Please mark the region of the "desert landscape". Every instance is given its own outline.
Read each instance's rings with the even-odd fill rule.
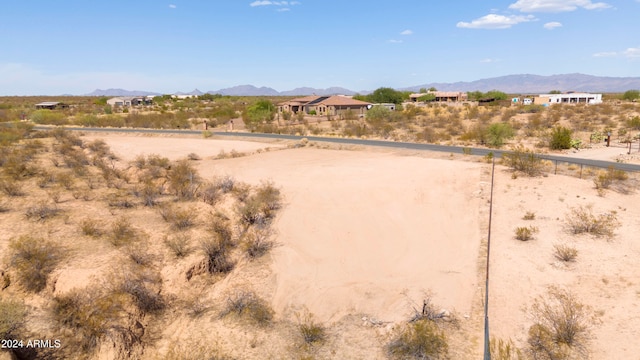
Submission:
[[[60,340],[60,347],[15,350],[19,356],[59,358],[256,359],[382,359],[401,355],[410,331],[426,331],[437,356],[455,359],[476,359],[482,356],[485,284],[492,166],[486,157],[329,145],[304,140],[263,142],[211,137],[74,133],[57,130],[41,139],[26,140],[5,155],[1,218],[5,229],[0,236],[0,250],[3,254],[3,331],[15,338]],[[579,179],[576,167],[566,166],[562,175],[554,175],[543,161],[543,172],[531,177],[499,163],[495,169],[490,264],[489,310],[490,332],[496,353],[507,359],[531,356],[532,325],[542,322],[534,304],[555,299],[553,294],[568,295],[579,324],[574,347],[551,349],[576,358],[613,359],[632,358],[640,351],[634,336],[639,331],[640,275],[635,260],[640,253],[634,230],[640,226],[636,175],[607,176],[607,170],[586,169]],[[30,168],[21,168],[16,193],[10,193],[11,158],[20,154],[32,158]],[[591,221],[604,220],[603,231],[577,231],[574,220],[577,213]],[[30,270],[28,261],[38,257],[28,249],[39,244],[53,257]],[[595,158],[620,156],[608,148],[590,154]],[[599,175],[611,181],[606,189],[595,187]],[[561,245],[574,256],[558,256]],[[190,176],[174,180],[181,169]]]

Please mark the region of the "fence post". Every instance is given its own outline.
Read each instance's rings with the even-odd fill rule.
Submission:
[[[583,168],[583,164],[580,164],[580,177],[579,177],[581,180],[582,176]]]
[[[557,168],[558,162],[559,161],[555,160],[555,166],[554,175],[558,174],[557,173]]]

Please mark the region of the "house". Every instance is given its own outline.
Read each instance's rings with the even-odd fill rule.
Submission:
[[[598,104],[602,103],[602,94],[578,93],[565,93],[563,94],[542,94],[537,96],[533,98],[533,103],[542,105],[561,104]]]
[[[306,114],[310,114],[334,116],[342,116],[349,112],[354,115],[363,116],[372,105],[371,103],[358,100],[345,96],[314,96],[316,95],[297,98],[284,102],[278,104],[278,110],[280,113],[285,112],[290,112],[295,114],[302,112]]]
[[[430,91],[426,93],[417,93],[409,95],[412,102],[418,102],[418,99],[426,95],[432,95],[436,98],[432,101],[441,102],[458,102],[467,101],[468,97],[467,98],[467,93],[463,92],[454,92],[434,91]]]
[[[70,107],[66,104],[60,102],[56,102],[50,101],[52,102],[43,102],[36,104],[35,105],[36,109],[47,109],[52,110],[60,108],[66,108]]]
[[[107,100],[107,104],[113,107],[124,107],[144,105],[152,105],[152,99],[148,97],[140,96],[135,97],[115,97]]]

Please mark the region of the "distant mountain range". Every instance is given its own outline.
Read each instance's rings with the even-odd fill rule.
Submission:
[[[508,93],[545,93],[552,90],[590,92],[622,92],[632,89],[640,89],[640,77],[602,77],[575,73],[559,75],[544,76],[528,74],[510,75],[467,82],[443,83],[428,83],[399,89],[397,90],[417,92],[422,88],[435,88],[440,91],[483,91],[498,90]],[[307,87],[302,87],[287,91],[280,92],[270,87],[256,87],[252,85],[242,85],[213,91],[209,91],[205,93],[234,96],[291,96],[314,95],[353,95],[357,93],[346,88],[334,87],[322,89]],[[98,89],[84,96],[134,96],[163,95],[157,92],[119,89],[112,89],[102,90]],[[174,95],[204,95],[200,90],[196,89],[188,93],[178,92]],[[372,91],[361,91],[361,95]]]

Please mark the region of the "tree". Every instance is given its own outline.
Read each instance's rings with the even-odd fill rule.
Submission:
[[[637,99],[640,98],[640,91],[638,90],[627,90],[623,95],[623,99],[626,100],[632,101]]]
[[[405,98],[405,94],[403,92],[397,91],[391,88],[386,87],[382,87],[377,89],[371,94],[367,96],[368,101],[375,103],[388,103],[401,104]]]
[[[561,91],[559,90],[552,90],[548,93],[551,94],[561,94]]]
[[[386,120],[390,119],[392,112],[387,107],[383,106],[374,106],[369,110],[367,111],[366,115],[366,119],[369,123],[374,124],[379,124]]]
[[[422,94],[427,93],[427,89],[425,88],[420,88],[419,93]]]
[[[496,100],[504,100],[508,98],[506,93],[496,90],[492,90],[488,92],[485,95],[486,98],[492,98]]]
[[[264,122],[272,122],[274,119],[276,108],[274,104],[268,100],[259,100],[254,104],[249,106],[243,113],[243,119],[245,123],[253,127],[254,126]]]
[[[435,100],[436,98],[437,97],[433,94],[431,94],[427,93],[427,94],[421,96],[416,100],[423,102],[430,102]]]
[[[434,87],[430,87],[428,90],[430,91],[428,92],[434,92],[438,90]]]
[[[505,140],[512,138],[514,135],[514,131],[512,127],[507,123],[494,123],[489,126],[487,130],[487,141],[490,146],[496,147],[500,147],[504,144]]]
[[[481,99],[485,96],[484,95],[481,91],[472,91],[467,93],[468,97],[468,99],[472,100],[476,100],[476,101]]]

